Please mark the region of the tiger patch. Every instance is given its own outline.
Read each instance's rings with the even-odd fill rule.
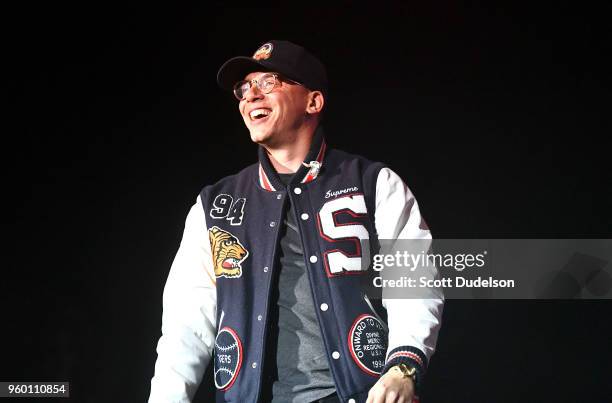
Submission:
[[[249,253],[235,236],[228,232],[215,226],[209,229],[209,234],[215,275],[216,277],[237,278],[242,275],[242,268],[241,263],[247,258]]]

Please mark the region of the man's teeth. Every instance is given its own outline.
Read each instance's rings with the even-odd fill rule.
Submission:
[[[250,118],[252,119],[256,119],[267,116],[270,114],[270,110],[264,109],[257,109],[250,112]]]

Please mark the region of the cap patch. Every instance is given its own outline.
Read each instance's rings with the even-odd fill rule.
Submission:
[[[273,47],[272,43],[267,43],[263,45],[253,54],[253,59],[258,60],[265,60],[269,58],[273,49]]]

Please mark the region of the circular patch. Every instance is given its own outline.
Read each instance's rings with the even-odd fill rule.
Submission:
[[[264,60],[269,58],[273,49],[273,47],[272,43],[267,43],[263,45],[253,54],[253,59],[258,60]]]
[[[356,319],[351,328],[348,335],[348,345],[352,358],[363,371],[372,376],[379,376],[384,368],[385,362],[385,356],[387,348],[387,337],[382,324],[376,317],[368,314],[363,314]]]
[[[241,342],[238,336],[234,330],[228,327],[224,327],[219,332],[215,340],[214,378],[215,384],[217,388],[224,391],[230,388],[233,384],[239,373],[242,363],[243,352]]]

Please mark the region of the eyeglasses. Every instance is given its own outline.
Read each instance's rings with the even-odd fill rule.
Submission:
[[[243,80],[238,82],[234,85],[233,92],[235,96],[238,100],[243,100],[248,90],[252,88],[254,84],[260,92],[264,94],[268,94],[281,82],[278,74],[274,73],[266,73],[261,76],[257,79],[247,80]],[[283,80],[300,85],[297,82],[283,78]]]

